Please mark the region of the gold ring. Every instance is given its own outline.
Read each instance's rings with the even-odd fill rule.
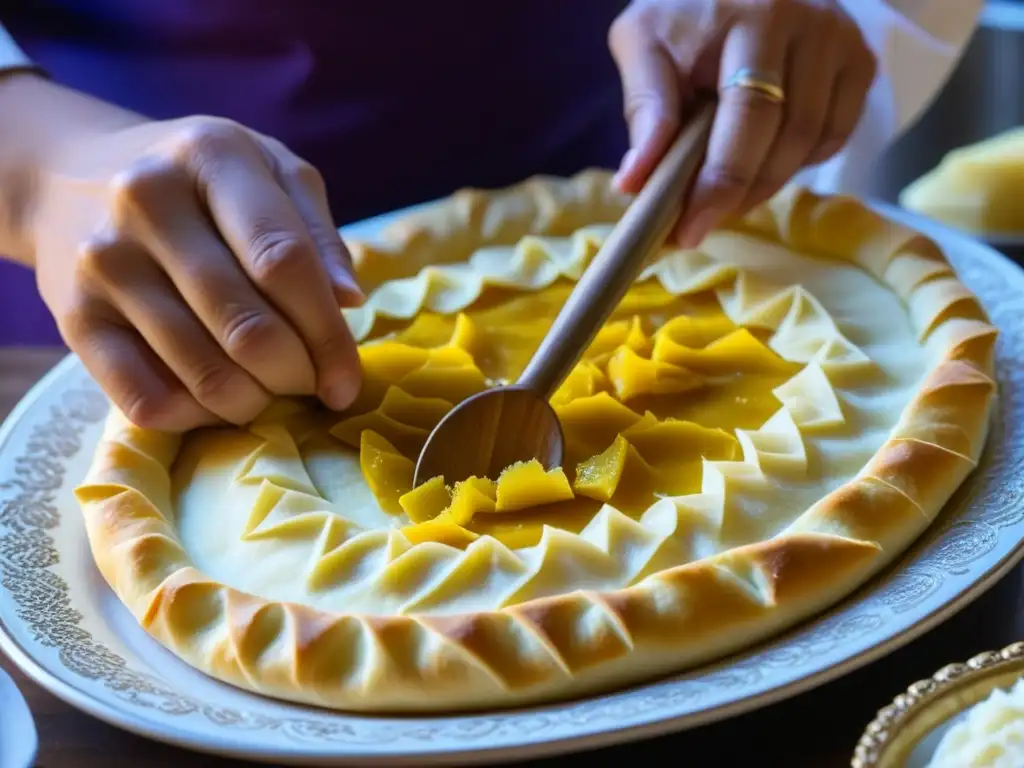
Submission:
[[[779,83],[779,78],[770,73],[747,68],[742,68],[732,75],[722,88],[724,90],[735,87],[744,88],[755,91],[774,103],[781,104],[786,100],[785,92]]]

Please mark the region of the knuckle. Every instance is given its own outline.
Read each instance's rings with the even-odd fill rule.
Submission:
[[[240,360],[265,353],[272,345],[275,335],[275,323],[266,313],[258,309],[238,308],[231,312],[223,323],[222,342],[225,350],[232,359]]]
[[[824,121],[811,116],[803,115],[794,115],[787,122],[783,130],[784,143],[811,148],[819,142],[824,126]]]
[[[284,172],[285,176],[291,181],[296,184],[316,191],[322,193],[326,193],[326,183],[321,173],[311,164],[305,161],[300,160],[290,165]]]
[[[153,192],[161,192],[178,171],[177,163],[168,158],[156,156],[142,157],[114,176],[111,181],[112,192],[115,198],[129,200],[150,199]]]
[[[90,338],[94,329],[96,318],[89,301],[78,299],[73,301],[65,308],[56,314],[60,332],[71,346],[77,346]]]
[[[635,23],[633,18],[633,14],[628,10],[615,18],[609,28],[607,36],[607,42],[609,47],[613,53],[617,53],[621,51],[625,43],[631,35]]]
[[[169,188],[180,179],[182,171],[173,158],[159,157],[146,157],[138,160],[112,178],[110,184],[113,219],[118,225],[126,225],[135,216],[143,215],[167,193]]]
[[[878,68],[878,58],[865,37],[864,33],[852,19],[847,18],[842,22],[836,21],[836,26],[841,28],[843,40],[845,44],[847,61],[856,71],[869,80],[873,80]]]
[[[210,403],[235,401],[242,393],[240,388],[244,385],[230,368],[213,363],[196,364],[191,374],[190,390],[199,402],[205,404]]]
[[[749,174],[727,163],[713,162],[701,171],[701,186],[716,197],[732,197],[741,196],[750,187],[752,180]]]
[[[235,424],[245,423],[260,413],[269,402],[269,395],[240,368],[226,358],[215,356],[191,361],[188,371],[184,378],[189,391],[194,399],[206,409]]]
[[[657,93],[642,88],[626,94],[623,101],[624,114],[627,120],[631,120],[644,109],[652,113],[653,122],[660,127],[674,122],[664,108],[663,100]]]
[[[251,239],[248,249],[253,277],[260,284],[267,285],[303,269],[313,255],[313,246],[297,234],[268,228],[262,230]]]
[[[221,118],[203,117],[188,123],[179,137],[178,152],[193,157],[216,157],[236,149],[240,143],[250,140],[249,134],[244,127],[233,121]]]
[[[165,428],[176,420],[175,405],[174,398],[163,395],[148,393],[134,388],[123,394],[121,406],[122,412],[132,423],[142,428],[155,429]]]
[[[656,29],[662,26],[666,16],[671,17],[679,14],[671,12],[667,13],[663,3],[655,2],[645,2],[638,4],[634,4],[629,15],[633,25],[633,30],[637,32]]]
[[[266,151],[278,158],[292,158],[293,154],[284,143],[280,140],[271,136],[263,134],[257,134],[257,142],[263,146]]]
[[[115,232],[106,231],[94,234],[79,245],[75,262],[76,276],[80,282],[89,283],[99,281],[104,283],[117,278],[117,276],[125,271],[129,248],[127,242]]]
[[[614,19],[608,30],[607,37],[607,43],[614,56],[619,56],[625,52],[632,46],[636,46],[643,38],[651,37],[651,31],[665,29],[666,21],[671,22],[677,14],[670,14],[668,19],[663,18],[664,14],[658,3],[640,2],[633,2],[621,13]]]

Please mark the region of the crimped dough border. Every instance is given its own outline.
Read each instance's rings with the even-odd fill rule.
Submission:
[[[181,544],[169,508],[169,472],[182,438],[135,427],[113,410],[84,484],[77,489],[94,558],[104,578],[149,634],[192,666],[222,681],[269,696],[326,707],[371,712],[437,712],[520,705],[584,694],[649,679],[732,653],[796,623],[840,600],[900,554],[930,523],[976,465],[984,445],[995,394],[993,356],[996,333],[975,297],[961,284],[935,242],[872,211],[853,198],[820,195],[793,186],[729,227],[811,253],[853,262],[890,287],[901,298],[922,341],[934,337],[943,351],[882,447],[859,474],[812,506],[779,536],[654,574],[633,586],[608,592],[581,591],[519,603],[499,610],[441,617],[409,615],[386,617],[325,612],[299,604],[268,601],[216,582],[196,569]],[[515,241],[527,234],[566,235],[585,224],[615,221],[629,201],[611,192],[608,173],[592,170],[568,179],[538,177],[501,191],[463,190],[428,211],[401,219],[384,233],[385,246],[350,245],[360,278],[370,290],[388,280],[411,275],[431,263],[464,261],[477,247]]]

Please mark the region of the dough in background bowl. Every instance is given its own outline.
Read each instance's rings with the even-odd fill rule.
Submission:
[[[984,236],[1024,235],[1024,127],[1019,127],[975,144],[954,150],[947,154],[936,168],[909,185],[900,195],[900,202],[903,207],[973,234]]]
[[[538,178],[502,191],[466,191],[392,225],[379,245],[349,244],[368,302],[346,313],[364,365],[364,391],[349,412],[329,413],[305,402],[279,401],[251,425],[176,436],[139,429],[113,411],[85,482],[78,490],[93,554],[102,575],[148,633],[188,663],[217,679],[269,696],[349,710],[434,712],[531,704],[630,684],[722,657],[829,607],[894,559],[926,528],[974,467],[984,446],[995,389],[991,360],[996,331],[933,242],[851,200],[791,188],[689,251],[668,247],[647,267],[553,400],[566,434],[567,462],[552,473],[528,464],[448,489],[442,479],[411,489],[412,463],[430,428],[461,398],[516,376],[628,201],[612,192],[610,173],[588,172],[569,179]]]
[[[959,722],[953,725],[942,738],[927,768],[1021,768],[1024,764],[1024,679],[1019,679],[1010,690],[995,689],[989,697],[970,708]]]

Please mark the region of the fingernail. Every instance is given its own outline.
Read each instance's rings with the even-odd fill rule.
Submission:
[[[620,185],[631,169],[638,153],[637,148],[630,148],[624,155],[622,159],[618,170],[615,175],[613,180],[616,185]]]
[[[636,114],[631,133],[631,142],[634,147],[638,149],[647,145],[653,140],[659,121],[655,113],[650,108],[642,109]]]
[[[339,265],[333,263],[330,269],[330,276],[336,290],[339,301],[349,306],[360,306],[365,302],[366,296],[356,280],[349,272]]]
[[[325,385],[321,398],[329,408],[339,411],[348,408],[356,399],[360,393],[362,385],[361,369],[357,368],[348,372]]]
[[[348,309],[360,307],[365,303],[366,297],[358,287],[353,287],[341,285],[335,285],[335,297],[340,307]]]
[[[681,248],[690,249],[698,247],[703,240],[717,223],[718,213],[713,210],[705,210],[696,214],[680,228],[681,234],[679,241]]]
[[[359,386],[352,386],[352,383],[346,382],[335,384],[328,387],[322,398],[326,405],[333,410],[340,411],[349,407],[355,400],[359,393]]]

